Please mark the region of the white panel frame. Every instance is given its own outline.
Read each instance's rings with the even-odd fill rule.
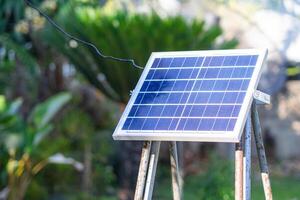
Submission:
[[[253,95],[256,90],[258,82],[260,78],[263,64],[267,55],[267,49],[237,49],[233,50],[220,50],[198,51],[186,51],[164,52],[153,52],[150,57],[138,82],[127,105],[113,134],[114,140],[120,140],[163,141],[187,141],[210,142],[232,142],[236,143],[239,142],[253,99]],[[127,118],[136,98],[149,71],[155,58],[182,57],[196,57],[219,56],[230,56],[234,55],[258,55],[258,59],[253,72],[244,100],[233,131],[157,131],[141,130],[137,131],[129,130],[121,130]]]

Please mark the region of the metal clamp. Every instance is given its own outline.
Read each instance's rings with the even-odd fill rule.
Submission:
[[[255,99],[257,104],[270,104],[271,100],[271,99],[270,95],[267,94],[258,90],[256,90],[253,95],[254,99]]]

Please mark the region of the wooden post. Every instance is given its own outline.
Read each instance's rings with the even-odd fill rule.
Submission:
[[[243,199],[246,200],[250,200],[251,198],[251,134],[252,130],[251,123],[251,119],[250,112],[246,122],[245,131],[245,136],[244,155],[244,159],[243,166],[244,164],[243,175],[244,175],[243,182],[244,182],[243,187],[243,194],[244,192]]]
[[[257,110],[256,104],[257,103],[253,102],[251,111],[252,117],[253,128],[254,132],[255,140],[257,151],[258,156],[259,160],[259,164],[261,172],[262,181],[264,190],[265,198],[267,200],[272,200],[272,193],[269,175],[268,165],[267,162],[263,140],[261,128],[259,120],[259,116]]]
[[[145,187],[144,200],[151,200],[152,198],[154,184],[156,171],[157,167],[158,160],[160,147],[160,141],[154,141],[156,142],[152,142],[152,146],[150,156],[148,171],[146,183]]]
[[[179,169],[178,154],[177,150],[177,146],[176,142],[171,142],[170,145],[169,149],[170,153],[171,172],[172,180],[173,199],[174,200],[181,200],[182,198],[182,186],[181,188],[182,182],[181,173]]]
[[[137,180],[136,188],[135,193],[134,200],[142,200],[143,196],[144,189],[145,187],[145,183],[147,172],[149,160],[151,146],[151,142],[149,141],[145,141],[147,142],[144,142],[142,150],[141,158]]]
[[[240,141],[238,142],[240,143],[236,143],[235,148],[235,200],[242,200],[243,198],[243,136],[242,136]]]

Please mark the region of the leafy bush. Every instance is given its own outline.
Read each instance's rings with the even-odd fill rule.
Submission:
[[[124,58],[134,58],[139,65],[144,66],[151,53],[157,51],[197,50],[218,48],[219,49],[236,47],[236,40],[225,41],[217,46],[216,40],[222,35],[222,31],[221,27],[217,25],[210,27],[205,26],[205,21],[197,20],[188,21],[180,16],[162,18],[154,13],[150,15],[136,14],[132,14],[124,12],[119,12],[109,15],[104,13],[100,7],[68,5],[62,7],[57,15],[56,20],[70,33],[80,38],[91,42],[101,49],[104,54]],[[129,96],[129,91],[133,89],[142,71],[132,67],[127,63],[122,63],[100,58],[93,49],[81,45],[73,41],[69,41],[51,27],[49,26],[44,33],[44,37],[49,45],[62,52],[84,76],[89,82],[99,89],[110,98],[118,102],[127,103]]]

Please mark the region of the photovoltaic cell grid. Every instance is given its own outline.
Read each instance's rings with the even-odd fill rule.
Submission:
[[[139,92],[130,110],[126,120],[122,127],[123,130],[148,131],[146,130],[164,131],[233,131],[251,78],[259,55],[235,55],[232,56],[183,57],[156,58],[153,63]]]

